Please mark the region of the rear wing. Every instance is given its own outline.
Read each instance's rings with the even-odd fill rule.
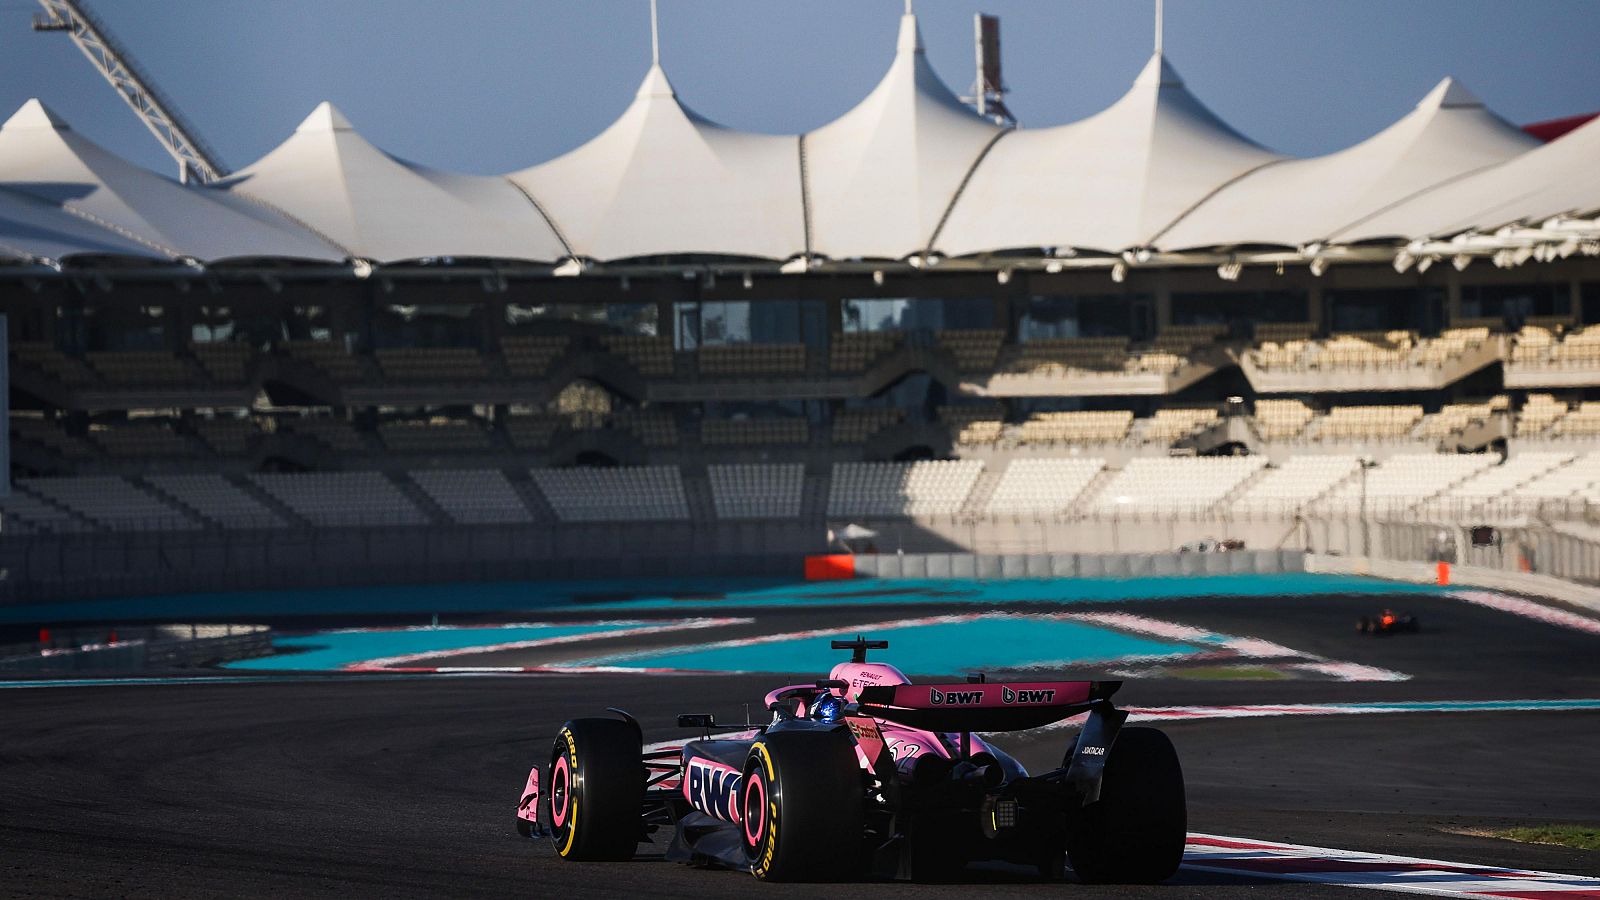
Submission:
[[[1043,726],[1084,713],[1107,702],[1123,682],[1117,681],[1075,681],[1071,682],[1010,682],[900,685],[862,687],[859,696],[860,713],[924,730],[946,732],[1013,731]]]

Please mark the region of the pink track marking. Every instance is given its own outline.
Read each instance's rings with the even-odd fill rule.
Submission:
[[[1404,681],[1411,677],[1402,673],[1376,667],[1331,660],[1261,639],[1220,634],[1203,628],[1122,612],[1063,613],[1060,617],[1144,635],[1216,649],[1208,653],[1186,655],[1182,659],[1193,662],[1215,660],[1221,661],[1243,659],[1294,659],[1303,660],[1285,667],[1329,676],[1344,681]],[[1154,661],[1160,657],[1131,658],[1107,661],[1117,663]]]
[[[1549,624],[1594,634],[1600,635],[1600,620],[1581,615],[1531,601],[1490,591],[1464,590],[1453,592],[1452,596],[1474,604],[1510,613]]]
[[[1442,861],[1192,833],[1187,842],[1184,867],[1191,870],[1441,896],[1575,900],[1579,898],[1600,898],[1600,878]]]

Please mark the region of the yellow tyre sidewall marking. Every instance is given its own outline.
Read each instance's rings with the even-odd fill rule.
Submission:
[[[775,768],[771,757],[764,743],[758,741],[752,748],[760,756],[767,775],[767,798],[768,804],[767,819],[762,851],[752,866],[752,873],[759,878],[771,869],[776,848],[778,824],[778,806],[776,800],[776,793],[773,789],[775,782]]]
[[[561,736],[567,744],[568,764],[568,778],[567,799],[569,810],[567,818],[567,838],[564,846],[559,849],[560,855],[564,857],[569,855],[574,844],[577,831],[578,798],[574,788],[578,780],[577,755],[575,740],[570,731],[563,730]]]

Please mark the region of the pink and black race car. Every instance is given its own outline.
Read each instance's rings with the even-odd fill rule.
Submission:
[[[852,650],[852,661],[836,665],[826,680],[779,688],[766,695],[771,724],[713,737],[711,715],[680,715],[679,726],[702,729],[702,739],[645,751],[641,727],[631,717],[574,719],[564,724],[555,741],[544,783],[535,766],[517,808],[518,829],[526,836],[549,834],[560,857],[571,860],[627,860],[665,826],[673,828],[666,856],[681,861],[746,869],[765,881],[841,880],[872,875],[934,881],[975,860],[1002,860],[1036,867],[1045,878],[1064,878],[1067,861],[1083,882],[1154,883],[1170,878],[1181,862],[1186,836],[1186,805],[1181,767],[1169,738],[1155,728],[1122,727],[1127,715],[1109,700],[1121,682],[988,682],[978,675],[963,683],[913,685],[894,665],[866,662],[866,651],[887,648],[887,641],[833,641],[833,648]],[[1005,732],[1039,727],[1087,713],[1087,718],[1056,769],[1036,775],[973,732]]]

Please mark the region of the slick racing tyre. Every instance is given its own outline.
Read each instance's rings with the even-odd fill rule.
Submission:
[[[1186,839],[1187,818],[1183,776],[1176,752],[1166,734],[1153,728],[1126,727],[1116,737],[1107,757],[1100,799],[1085,809],[1067,849],[1073,871],[1086,883],[1158,883],[1172,876],[1181,862]]]
[[[861,771],[853,745],[838,731],[792,731],[766,734],[756,741],[747,757],[741,794],[741,819],[746,855],[754,875],[764,881],[828,881],[858,877],[864,831],[864,791]]]
[[[581,718],[566,722],[555,740],[549,772],[549,819],[554,846],[560,856],[570,860],[631,860],[641,837],[641,811],[646,781],[639,730],[630,723],[613,719]]]

